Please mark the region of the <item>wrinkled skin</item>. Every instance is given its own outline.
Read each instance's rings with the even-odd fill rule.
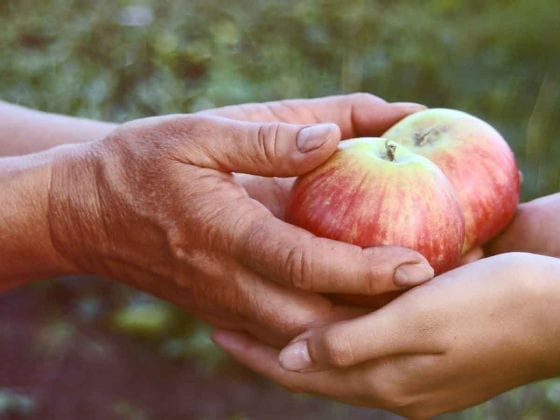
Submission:
[[[178,304],[217,327],[247,332],[269,344],[282,345],[309,327],[354,316],[362,311],[334,304],[318,293],[353,293],[373,295],[404,289],[393,282],[398,272],[409,277],[409,285],[422,283],[432,277],[433,272],[422,256],[412,251],[395,247],[385,247],[366,249],[317,237],[282,221],[284,199],[292,178],[321,164],[334,152],[340,139],[366,134],[375,136],[405,116],[423,107],[413,104],[389,104],[370,95],[358,94],[313,100],[299,100],[228,107],[195,114],[149,118],[124,124],[100,141],[54,149],[49,192],[49,225],[54,247],[69,267],[68,272],[87,272],[114,278]]]

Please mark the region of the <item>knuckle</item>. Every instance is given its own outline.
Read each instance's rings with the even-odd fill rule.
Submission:
[[[324,353],[324,357],[329,365],[338,368],[351,366],[355,363],[355,358],[352,346],[350,341],[340,333],[336,327],[332,327],[325,330],[322,336],[322,346]]]
[[[367,289],[366,291],[368,295],[375,295],[381,292],[386,292],[385,287],[385,279],[392,279],[394,271],[394,267],[389,258],[385,254],[384,250],[377,248],[369,248],[361,251],[364,263],[363,265]]]
[[[268,124],[264,124],[260,125],[257,131],[257,148],[260,156],[267,162],[272,164],[274,161],[278,151],[278,142],[280,127],[280,125],[276,123],[272,123]]]
[[[308,291],[313,290],[313,285],[311,265],[308,260],[308,253],[305,247],[300,244],[292,247],[287,254],[285,260],[285,272],[288,273],[290,283],[298,289]]]
[[[183,138],[187,135],[191,135],[195,132],[202,129],[206,124],[208,120],[204,117],[198,117],[190,115],[175,116],[171,115],[169,116],[148,118],[147,123],[151,129],[149,137],[155,141],[158,140]],[[141,120],[139,126],[135,127],[135,131],[141,132],[145,131],[145,127]]]
[[[377,104],[384,103],[385,101],[378,97],[372,94],[364,92],[357,92],[350,95],[352,101],[356,102],[360,104],[368,105],[373,104]]]

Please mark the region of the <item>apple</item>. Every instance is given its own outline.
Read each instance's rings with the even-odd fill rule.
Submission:
[[[439,167],[451,182],[463,211],[465,220],[465,242],[463,246],[463,252],[484,244],[505,228],[514,215],[519,201],[520,183],[519,171],[513,153],[501,135],[487,123],[471,115],[460,111],[448,109],[429,109],[408,116],[384,133],[383,137],[408,147],[414,152],[429,158]]]
[[[397,245],[413,249],[424,255],[437,273],[441,273],[458,265],[464,241],[464,218],[451,184],[441,170],[430,160],[394,142],[378,138],[358,138],[341,142],[334,154],[321,166],[297,179],[288,198],[286,213],[287,221],[320,236],[350,243],[363,247],[387,245]]]

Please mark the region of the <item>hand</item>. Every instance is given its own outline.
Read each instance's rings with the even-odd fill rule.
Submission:
[[[504,232],[494,240],[486,247],[488,253],[493,254],[515,251],[522,251],[557,257],[560,257],[560,213],[560,193],[539,198],[519,206],[514,219]]]
[[[197,114],[216,116],[250,122],[259,122],[301,124],[309,124],[333,122],[339,126],[343,139],[364,136],[376,136],[380,135],[399,120],[411,113],[426,109],[423,105],[405,102],[389,104],[379,98],[369,94],[360,93],[350,95],[329,97],[316,99],[300,99],[263,103],[252,103],[219,108],[202,111]],[[250,196],[263,204],[277,217],[283,219],[288,194],[296,177],[266,177],[248,174],[235,174],[237,182],[241,184]]]
[[[376,134],[412,111],[411,106],[387,104],[370,96],[359,95],[245,107],[239,109],[273,110],[277,113],[294,112],[290,118],[303,124],[243,122],[206,113],[144,119],[123,125],[102,141],[59,149],[52,170],[49,216],[53,241],[58,252],[80,272],[89,272],[117,279],[183,306],[211,324],[225,328],[246,331],[269,343],[279,345],[311,326],[348,317],[356,313],[354,309],[339,307],[317,293],[350,293],[373,294],[403,289],[431,278],[433,272],[421,254],[392,246],[367,249],[316,237],[277,218],[262,204],[248,196],[246,189],[232,176],[232,171],[255,175],[289,177],[307,172],[325,161],[335,150],[341,136],[349,136],[364,130]],[[237,108],[214,113],[232,116]],[[260,115],[247,113],[246,117],[260,119]]]
[[[292,390],[317,393],[350,403],[388,409],[404,416],[427,417],[476,404],[506,390],[528,382],[560,374],[560,362],[557,356],[560,349],[560,261],[553,258],[527,254],[512,253],[480,260],[444,274],[407,292],[381,309],[363,317],[313,329],[296,338],[281,353],[245,335],[224,331],[216,331],[214,340],[240,362]]]

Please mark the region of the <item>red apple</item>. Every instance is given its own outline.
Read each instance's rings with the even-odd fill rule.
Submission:
[[[342,142],[331,158],[318,168],[300,177],[296,180],[289,196],[286,212],[287,220],[320,236],[355,244],[364,247],[387,245],[397,245],[414,249],[424,255],[438,274],[458,265],[464,239],[464,218],[450,183],[440,169],[431,161],[396,143],[377,138],[359,138]]]
[[[501,231],[511,220],[516,210],[519,199],[520,182],[519,173],[512,151],[498,132],[488,124],[481,120],[464,112],[447,109],[428,109],[411,115],[402,120],[381,136],[403,145],[433,161],[444,173],[451,182],[464,213],[465,223],[465,239],[463,253],[476,246],[482,245]]]

